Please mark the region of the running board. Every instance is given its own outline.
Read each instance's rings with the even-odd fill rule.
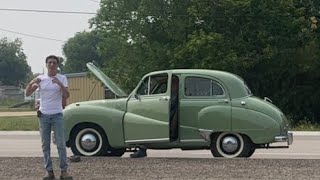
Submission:
[[[266,149],[270,149],[283,148],[289,148],[289,146],[270,146],[269,144],[267,145],[262,145],[258,146],[260,145],[256,146],[256,149],[262,149],[262,148]]]

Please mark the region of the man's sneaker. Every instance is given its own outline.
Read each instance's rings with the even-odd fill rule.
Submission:
[[[55,178],[54,172],[52,171],[47,171],[47,174],[44,178],[43,176],[43,180],[54,180]]]
[[[76,155],[71,156],[69,158],[70,162],[80,162],[81,160],[80,156]]]
[[[61,171],[60,179],[67,180],[73,180],[73,177],[69,175],[67,171],[65,170],[66,171]]]
[[[146,153],[147,150],[143,148],[139,148],[139,150],[132,154],[130,154],[130,157],[133,158],[139,158],[147,156],[147,151]]]

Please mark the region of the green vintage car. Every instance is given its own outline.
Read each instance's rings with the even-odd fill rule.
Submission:
[[[88,67],[97,77],[105,85],[117,95],[117,99],[98,100],[75,103],[68,106],[64,111],[65,133],[67,145],[75,155],[92,156],[120,156],[139,145],[143,145],[150,149],[165,149],[180,148],[184,150],[210,149],[214,157],[224,157],[228,158],[239,157],[250,157],[254,152],[256,148],[278,148],[289,147],[293,140],[292,133],[288,132],[289,124],[284,114],[268,99],[263,100],[253,96],[243,79],[236,75],[227,72],[211,70],[193,69],[157,71],[146,74],[129,96],[122,90],[92,63],[87,63]],[[285,142],[280,146],[269,145],[277,142]]]

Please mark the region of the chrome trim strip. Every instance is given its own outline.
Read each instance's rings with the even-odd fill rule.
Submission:
[[[202,139],[188,139],[184,140],[180,140],[180,142],[186,143],[191,142],[208,142],[206,140]]]
[[[129,143],[146,143],[161,142],[169,142],[169,138],[161,138],[157,139],[146,139],[132,140],[127,140],[124,142]]]
[[[211,142],[211,138],[210,137],[213,132],[213,130],[202,129],[198,129],[201,137],[205,140],[209,142]]]

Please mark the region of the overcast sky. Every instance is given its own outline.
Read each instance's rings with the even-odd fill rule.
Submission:
[[[59,56],[63,56],[62,49],[63,42],[54,41],[25,36],[13,33],[7,32],[5,30],[49,38],[66,41],[70,38],[74,36],[76,32],[80,32],[89,29],[89,25],[88,20],[95,15],[64,14],[44,13],[40,13],[5,11],[0,10],[0,38],[7,37],[11,40],[18,38],[22,39],[24,53],[26,54],[28,63],[31,67],[33,73],[41,73],[45,67],[44,61],[46,56],[53,54]],[[99,0],[0,0],[0,9],[25,9],[59,11],[67,11],[96,12],[99,7]]]

